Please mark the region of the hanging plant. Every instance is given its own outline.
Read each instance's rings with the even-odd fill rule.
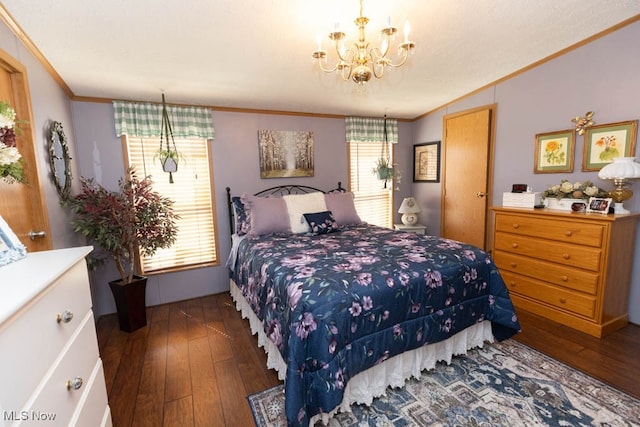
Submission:
[[[160,141],[160,147],[156,155],[162,165],[163,171],[169,173],[169,182],[173,184],[173,173],[177,172],[179,161],[182,157],[181,153],[178,152],[173,135],[171,123],[168,116],[164,92],[162,95],[162,117]]]
[[[384,188],[387,188],[387,181],[393,180],[394,169],[393,171],[393,166],[390,161],[390,156],[388,144],[387,129],[386,123],[387,119],[385,114],[384,119],[384,141],[382,145],[381,156],[377,160],[375,166],[372,171],[375,176],[376,174],[378,179],[384,181]]]
[[[376,162],[375,166],[371,172],[377,176],[379,180],[389,180],[393,178],[393,167],[386,158],[380,157]]]

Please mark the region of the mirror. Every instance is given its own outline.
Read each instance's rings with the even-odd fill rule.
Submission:
[[[70,163],[71,158],[69,154],[69,148],[62,124],[54,121],[51,125],[49,132],[49,160],[54,183],[61,198],[65,200],[69,197],[72,180],[71,166]]]

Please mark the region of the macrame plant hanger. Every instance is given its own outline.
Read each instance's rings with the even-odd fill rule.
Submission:
[[[386,160],[387,170],[385,175],[384,184],[383,188],[387,189],[387,181],[390,177],[389,175],[391,171],[391,167],[389,149],[388,145],[387,122],[387,117],[385,113],[383,124],[383,131],[384,141],[382,145],[381,158],[382,159]]]
[[[174,183],[172,173],[177,172],[178,164],[178,153],[173,134],[171,123],[168,116],[164,93],[162,93],[162,116],[159,157],[162,165],[163,171],[169,173],[169,182]],[[163,143],[166,136],[166,149],[163,148]]]

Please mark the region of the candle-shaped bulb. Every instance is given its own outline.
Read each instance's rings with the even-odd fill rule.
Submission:
[[[409,41],[410,25],[408,21],[406,21],[404,27],[404,41],[407,42]]]
[[[316,35],[317,45],[317,51],[321,51],[322,49],[322,36],[318,34]]]

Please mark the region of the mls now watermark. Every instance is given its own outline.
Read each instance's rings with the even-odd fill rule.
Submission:
[[[45,421],[43,422],[51,421],[55,421],[56,417],[56,413],[52,412],[46,412],[33,410],[29,411],[3,411],[3,421]]]

